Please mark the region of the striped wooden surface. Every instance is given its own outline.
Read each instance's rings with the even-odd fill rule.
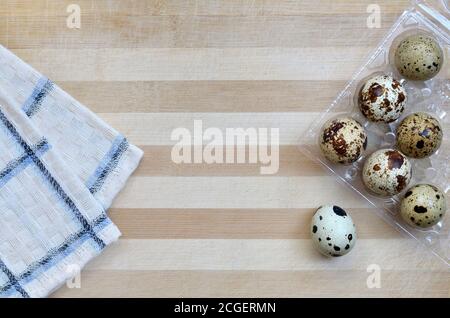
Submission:
[[[410,1],[378,1],[382,15],[381,28],[369,29],[366,25],[368,0],[247,1],[243,0],[220,1],[70,0],[6,0],[0,2],[0,42],[45,74],[144,149],[145,156],[140,166],[109,212],[123,233],[123,238],[94,261],[81,274],[81,289],[62,288],[55,293],[55,297],[102,296],[202,297],[215,296],[265,296],[381,296],[450,297],[450,275],[447,267],[375,216],[373,208],[339,184],[320,167],[300,154],[296,147],[297,140],[319,112],[331,101]],[[204,127],[271,127],[280,129],[280,170],[274,175],[260,176],[258,164],[234,164],[214,165],[202,164],[176,165],[170,159],[172,129],[179,127],[191,128],[195,119],[202,119]],[[344,258],[326,259],[314,251],[309,240],[309,222],[316,206],[325,203],[337,203],[350,211],[357,225],[359,240],[354,250]],[[72,2],[81,6],[81,30],[66,28],[66,8]],[[366,282],[370,263],[381,267],[381,288],[368,288]]]

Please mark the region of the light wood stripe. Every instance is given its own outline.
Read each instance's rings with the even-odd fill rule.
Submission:
[[[305,47],[344,46],[355,38],[354,33],[362,35],[355,45],[372,47],[379,42],[397,17],[397,13],[383,15],[383,28],[377,29],[375,33],[367,27],[367,15],[334,14],[332,19],[327,15],[277,16],[242,17],[230,16],[137,16],[97,14],[88,15],[82,8],[81,15],[81,29],[75,30],[66,27],[67,16],[62,9],[60,16],[54,17],[43,16],[39,17],[18,16],[8,22],[9,37],[8,46],[13,49],[18,48],[47,48],[78,49],[83,42],[83,48],[103,48],[156,47],[173,48],[238,47]],[[321,25],[323,28],[304,28],[308,26]],[[122,32],[117,32],[115,27],[121,27]],[[146,30],[146,36],[142,36],[142,30]],[[338,28],[340,36],[335,36]]]
[[[137,81],[210,80],[348,80],[362,63],[364,58],[373,48],[369,47],[354,46],[351,51],[344,47],[298,48],[169,48],[148,48],[74,49],[13,49],[16,54],[54,81]],[[319,70],[316,65],[321,65]]]
[[[120,229],[124,239],[306,239],[310,238],[309,228],[312,216],[317,208],[289,209],[161,209],[135,209],[131,208],[117,209],[109,209],[108,214]],[[363,239],[384,238],[402,238],[401,234],[378,217],[375,209],[346,209],[357,226],[359,238]]]
[[[102,113],[98,115],[111,125],[124,134],[132,143],[140,145],[174,145],[178,140],[171,141],[171,135],[174,130],[181,127],[186,128],[191,132],[191,138],[194,133],[194,120],[202,120],[203,131],[209,127],[219,128],[225,136],[227,128],[265,128],[270,129],[275,128],[279,129],[279,141],[280,145],[298,145],[300,140],[304,133],[309,127],[320,115],[319,113],[307,112],[283,113],[272,112],[274,113]]]
[[[290,0],[281,2],[277,0],[231,0],[225,1],[191,0],[180,1],[176,0],[167,0],[163,1],[155,0],[140,1],[106,0],[77,0],[85,15],[102,15],[145,16],[162,15],[201,16],[205,15],[220,16],[277,16],[314,15],[330,15],[350,13],[363,15],[368,5],[374,2],[370,0],[350,0],[342,1],[310,0],[296,1]],[[29,17],[38,16],[45,13],[49,16],[66,16],[66,6],[74,2],[70,0],[35,0],[31,1],[15,0],[8,0],[5,6],[0,6],[0,15],[7,15],[14,11],[14,16],[25,16]],[[378,3],[383,14],[400,13],[409,5],[409,0],[399,0],[397,1],[383,1]]]
[[[240,113],[176,113],[172,112],[170,113],[102,113],[98,115],[111,125],[124,134],[132,142],[141,146],[150,145],[166,146],[175,144],[180,140],[171,140],[171,135],[174,130],[178,128],[184,128],[188,129],[191,135],[191,142],[193,145],[194,125],[194,120],[201,120],[203,132],[208,128],[211,127],[220,129],[225,139],[226,128],[252,128],[256,129],[260,128],[275,129],[279,129],[279,144],[282,146],[298,146],[300,143],[305,144],[311,144],[317,141],[313,139],[304,139],[305,135],[312,124],[321,118],[322,114],[315,112],[304,112]],[[338,115],[338,113],[330,113],[325,115],[325,119]],[[450,144],[450,140],[444,140],[443,147]],[[450,127],[450,123],[443,123],[443,127]],[[208,142],[202,142],[206,145]]]
[[[350,191],[348,187],[336,181],[335,177],[300,177],[213,177],[131,177],[126,188],[120,193],[113,203],[113,208],[221,208],[310,208],[319,206],[326,203],[329,198],[335,198],[332,203],[347,208],[365,208],[370,207],[369,203]]]
[[[155,112],[271,112],[318,112],[333,101],[336,96],[345,86],[345,81],[323,81],[301,80],[299,81],[154,81],[106,82],[100,81],[90,82],[61,81],[57,83],[78,100],[89,107],[92,111],[100,113]]]
[[[55,293],[53,297],[130,297],[130,295],[137,297],[279,297],[428,297],[450,297],[448,287],[450,283],[448,271],[382,270],[381,275],[381,288],[368,288],[366,282],[370,274],[363,270],[330,270],[290,271],[125,271],[103,270],[88,270],[81,272],[81,289],[70,289],[64,287]]]
[[[315,176],[325,176],[329,175],[329,171],[319,163],[310,159],[303,152],[302,145],[297,146],[281,146],[279,149],[279,170],[273,174],[261,174],[261,166],[266,166],[259,163],[255,164],[251,163],[237,164],[239,163],[225,163],[221,164],[213,163],[173,163],[171,156],[172,146],[139,146],[144,151],[144,155],[139,166],[133,175],[137,177],[170,176],[177,177],[193,177],[208,176],[212,177],[219,176],[240,176],[244,177],[251,176],[269,177],[280,176],[304,176],[308,177]],[[248,159],[249,146],[244,150],[240,147],[234,147],[235,154],[239,151],[244,151]],[[229,151],[229,147],[224,150]]]
[[[173,162],[171,158],[172,146],[142,146],[140,147],[144,152],[144,156],[139,166],[133,175],[138,177],[145,176],[248,176],[324,176],[328,174],[319,164],[310,160],[295,146],[281,146],[279,152],[279,171],[275,174],[267,174],[261,175],[260,164],[252,164],[248,163],[244,164],[209,164],[205,163],[197,164],[182,163],[178,164]],[[248,158],[249,147],[245,147],[246,158]],[[234,147],[236,153],[238,152],[240,147]]]
[[[277,270],[281,271],[298,270],[365,270],[369,264],[378,264],[383,270],[442,270],[447,268],[444,263],[438,263],[413,240],[401,239],[359,239],[351,252],[345,256],[331,259],[320,254],[316,251],[309,239],[192,239],[151,239],[137,240],[123,239],[107,248],[102,256],[95,259],[87,265],[86,269],[95,270],[239,270]]]

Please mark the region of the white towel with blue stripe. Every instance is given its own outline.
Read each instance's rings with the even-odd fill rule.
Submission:
[[[106,210],[137,166],[142,156],[142,151],[130,143],[119,133],[53,83],[2,46],[0,46],[0,297],[45,297],[60,286],[74,274],[73,268],[81,268],[108,245],[118,239],[120,232],[106,214]]]

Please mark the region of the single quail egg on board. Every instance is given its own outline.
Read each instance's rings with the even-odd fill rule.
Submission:
[[[406,91],[400,82],[388,75],[377,75],[368,79],[363,85],[358,96],[358,101],[359,107],[363,115],[369,120],[375,122],[384,122],[389,123],[398,119],[403,111],[406,104],[407,95]]]
[[[365,161],[362,174],[363,182],[370,191],[381,196],[391,196],[399,193],[406,188],[410,181],[412,176],[412,168],[408,158],[398,151],[393,149],[381,149],[371,154]]]
[[[435,225],[442,219],[446,211],[446,202],[444,193],[435,186],[427,184],[418,184],[409,189],[405,194],[400,206],[400,213],[405,222],[412,226],[417,226],[423,228],[427,228]]]
[[[337,206],[323,205],[317,210],[312,219],[311,229],[313,244],[319,252],[327,256],[342,256],[348,253],[354,246],[357,238],[355,226],[352,219],[348,213],[341,208]]]
[[[435,76],[441,69],[443,62],[443,51],[435,39],[430,36],[423,34],[417,34],[413,35],[410,35],[400,42],[395,51],[394,59],[397,70],[406,78],[412,80],[428,80]]]
[[[367,146],[367,133],[361,124],[357,121],[350,117],[338,117],[340,118],[333,119],[327,122],[323,127],[319,138],[320,147],[325,157],[329,160],[335,163],[348,164],[355,162],[361,155]]]
[[[431,155],[440,147],[443,136],[443,131],[437,119],[427,113],[419,112],[418,113],[414,113],[404,118],[397,128],[397,146],[400,151],[409,157],[418,158],[424,158]]]

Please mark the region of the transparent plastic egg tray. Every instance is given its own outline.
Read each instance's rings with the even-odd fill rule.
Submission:
[[[450,198],[450,34],[448,1],[435,1],[431,7],[430,2],[417,2],[401,15],[377,48],[367,59],[367,61],[355,74],[335,100],[314,122],[300,141],[300,148],[308,157],[321,163],[333,174],[376,207],[375,211],[387,222],[405,234],[417,240],[448,265],[450,265]],[[412,165],[412,180],[402,192],[392,197],[379,197],[367,190],[362,181],[362,171],[365,159],[377,149],[396,148],[396,127],[406,116],[419,111],[428,113],[439,120],[444,134],[440,148],[428,158],[420,159],[409,158]],[[387,74],[400,81],[407,93],[407,104],[400,118],[390,124],[370,122],[361,114],[358,104],[358,93],[366,78],[379,74]],[[393,53],[399,42],[407,36],[415,33],[423,33],[432,36],[442,48],[444,61],[440,72],[429,81],[411,81],[404,78],[396,69],[393,62]],[[359,159],[351,165],[341,165],[330,162],[323,155],[319,146],[319,138],[323,126],[329,119],[346,116],[354,118],[364,126],[368,135],[368,143],[367,148]],[[413,186],[422,183],[435,185],[446,194],[447,211],[442,220],[434,226],[426,229],[412,227],[402,220],[399,211],[399,204],[406,191]]]

